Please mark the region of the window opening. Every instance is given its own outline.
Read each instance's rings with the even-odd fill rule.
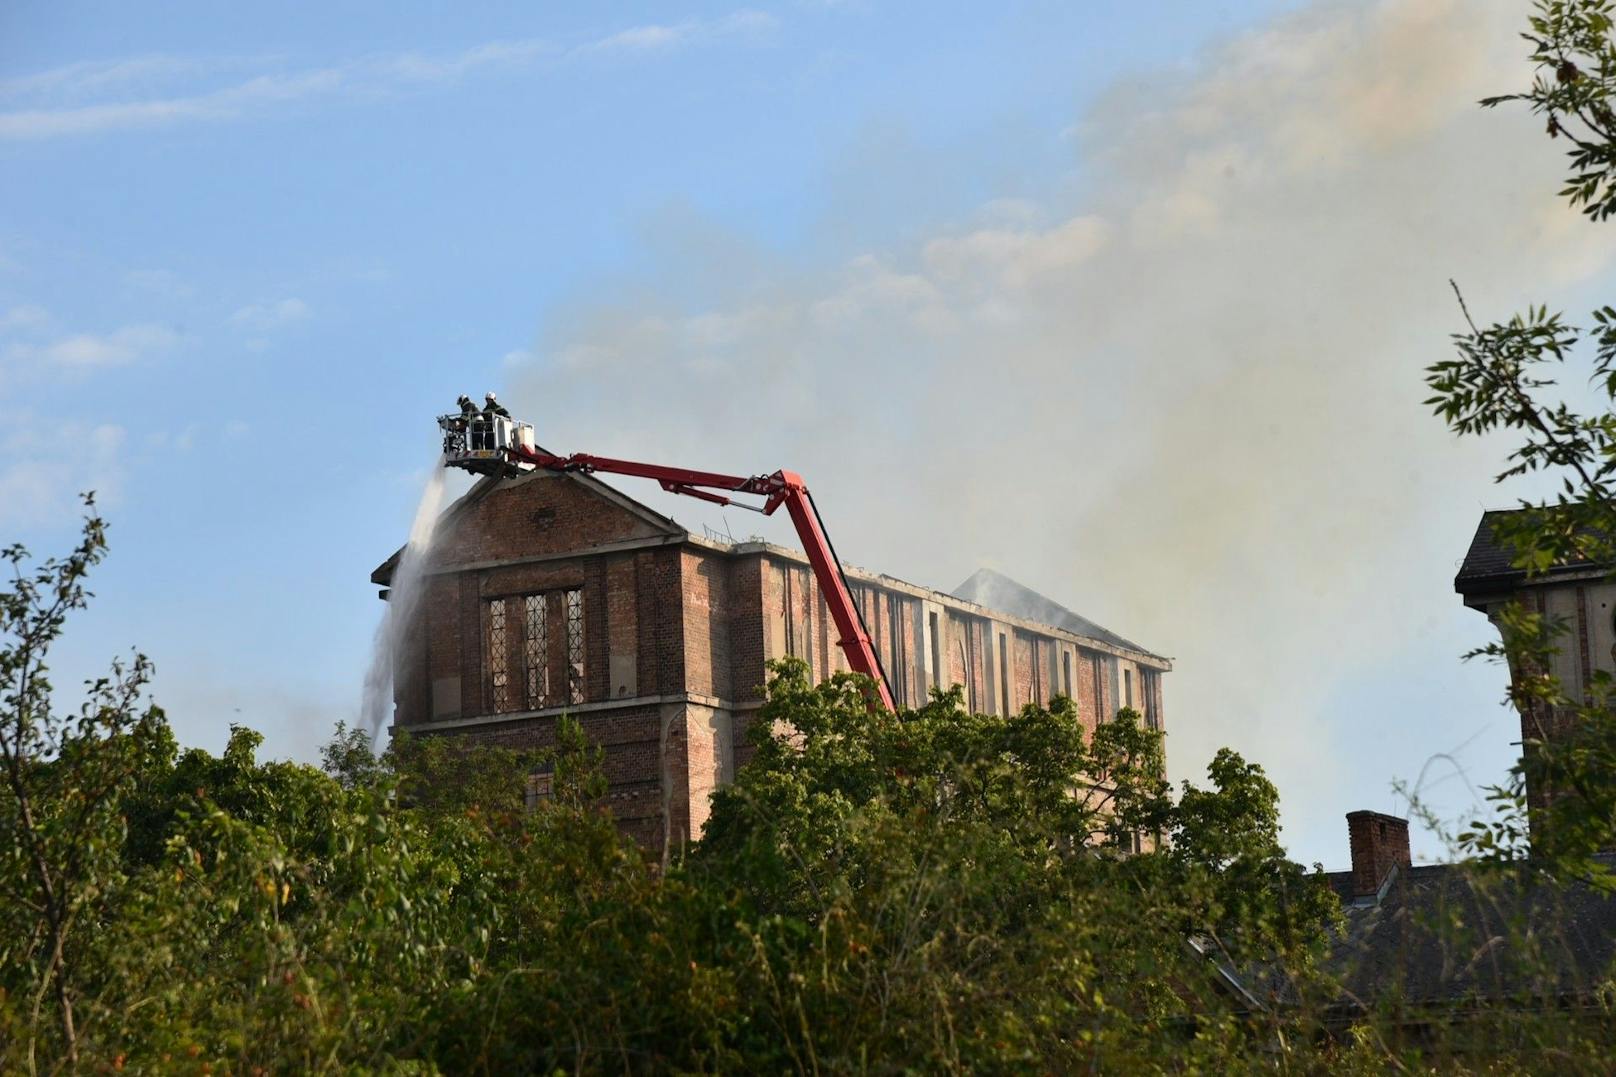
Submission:
[[[956,643],[963,672],[963,682],[966,688],[966,700],[968,709],[974,712],[976,708],[967,645],[963,639]]]
[[[1093,690],[1094,716],[1096,723],[1106,720],[1105,707],[1105,687],[1100,656],[1095,655],[1090,658]]]
[[[932,685],[940,687],[946,684],[940,662],[940,652],[939,617],[937,613],[933,612],[929,614],[928,623],[930,634],[930,652],[932,668]]]
[[[805,573],[805,583],[803,593],[804,633],[804,659],[808,666],[810,683],[816,683],[814,615],[816,589]]]
[[[982,705],[979,696],[976,674],[978,647],[976,626],[965,621],[961,626],[964,636],[963,649],[965,661],[965,679],[967,690],[969,710],[974,713],[978,712]]]
[[[525,623],[524,651],[527,709],[534,710],[544,707],[549,699],[547,602],[544,594],[524,596]]]
[[[1006,636],[1003,632],[998,635],[999,651],[999,669],[1001,714],[1007,718],[1010,714],[1010,697],[1008,667],[1008,648]]]
[[[565,593],[567,624],[567,646],[569,702],[576,704],[584,701],[585,650],[584,639],[583,594],[582,590],[570,590]]]
[[[550,800],[553,794],[553,770],[547,766],[528,774],[525,791],[525,807],[530,811],[536,809],[540,802]]]
[[[1125,701],[1125,707],[1132,708],[1134,703],[1133,694],[1133,673],[1131,669],[1126,669],[1123,671],[1124,677]]]
[[[1069,699],[1073,699],[1072,684],[1071,655],[1069,651],[1062,651],[1062,658],[1063,695]]]
[[[901,627],[901,603],[895,596],[887,595],[887,614],[889,645],[888,649],[891,659],[889,670],[895,700],[901,704],[907,699],[907,684],[903,638]]]
[[[508,657],[508,642],[506,626],[506,601],[502,598],[489,600],[487,608],[488,646],[491,692],[494,713],[500,713],[513,709],[509,682]]]
[[[789,656],[797,657],[795,634],[795,612],[793,602],[793,582],[794,570],[789,566],[782,566],[782,600],[784,619],[785,641],[785,653]]]
[[[1042,667],[1039,658],[1040,644],[1036,638],[1028,639],[1029,658],[1029,668],[1028,703],[1040,703],[1043,699]]]

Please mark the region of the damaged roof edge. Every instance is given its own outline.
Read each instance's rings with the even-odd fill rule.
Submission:
[[[1150,651],[1082,617],[1025,586],[988,569],[980,570],[952,593],[915,584],[896,577],[844,564],[843,569],[852,580],[875,583],[921,598],[963,608],[966,612],[1036,631],[1053,631],[1073,638],[1090,648],[1137,660],[1164,672],[1172,670],[1172,659]],[[533,472],[512,478],[483,477],[439,515],[436,528],[440,534],[471,507],[496,490],[538,479],[562,478],[575,481],[646,520],[664,533],[660,540],[646,539],[645,544],[681,544],[734,556],[765,553],[809,564],[804,552],[761,540],[728,544],[691,533],[671,518],[658,513],[592,475]],[[1049,618],[960,593],[985,574],[1027,594],[1053,612]],[[371,583],[386,588],[405,548],[400,547],[370,574]],[[435,566],[430,573],[493,567],[492,562]],[[598,548],[584,548],[562,555],[545,555],[542,560],[552,560],[559,556],[588,556],[619,544]],[[498,564],[525,563],[529,558],[512,558]]]
[[[1144,654],[1152,653],[1139,645],[1082,616],[1027,586],[995,570],[983,567],[953,590],[953,596],[992,609],[1002,610],[1038,623],[1047,624],[1078,635],[1101,640],[1119,648]]]

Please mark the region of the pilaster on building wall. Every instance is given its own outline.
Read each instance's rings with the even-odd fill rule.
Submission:
[[[698,536],[590,476],[535,473],[514,478],[482,480],[444,514],[428,556],[422,601],[395,670],[395,729],[523,748],[553,747],[559,717],[571,713],[604,751],[609,804],[621,828],[654,852],[668,853],[700,836],[713,796],[752,756],[746,730],[760,703],[769,659],[802,658],[816,683],[849,668],[823,595],[802,552],[766,543],[723,544]],[[934,688],[960,685],[972,710],[999,714],[1069,695],[1088,729],[1130,703],[1150,725],[1164,728],[1161,680],[1172,664],[995,573],[978,573],[952,595],[844,566],[850,588],[899,706],[920,706]],[[374,583],[389,585],[398,554],[372,573]]]

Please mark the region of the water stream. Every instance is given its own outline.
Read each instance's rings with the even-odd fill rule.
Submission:
[[[385,730],[392,716],[394,699],[394,674],[399,654],[424,592],[425,570],[444,495],[446,469],[441,455],[432,469],[417,506],[407,543],[392,574],[386,607],[375,635],[371,660],[364,682],[361,718],[377,752],[381,750]]]

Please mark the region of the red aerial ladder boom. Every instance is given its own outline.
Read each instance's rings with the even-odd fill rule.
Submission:
[[[667,491],[771,515],[783,505],[790,516],[819,585],[851,669],[872,678],[880,701],[888,711],[896,711],[884,672],[808,488],[797,473],[782,470],[765,475],[743,477],[581,454],[557,457],[533,446],[530,426],[496,414],[492,416],[444,416],[438,421],[445,431],[445,459],[448,464],[484,473],[534,468],[563,473],[602,473],[652,479]],[[764,498],[761,507],[732,499],[733,494],[754,495]]]

